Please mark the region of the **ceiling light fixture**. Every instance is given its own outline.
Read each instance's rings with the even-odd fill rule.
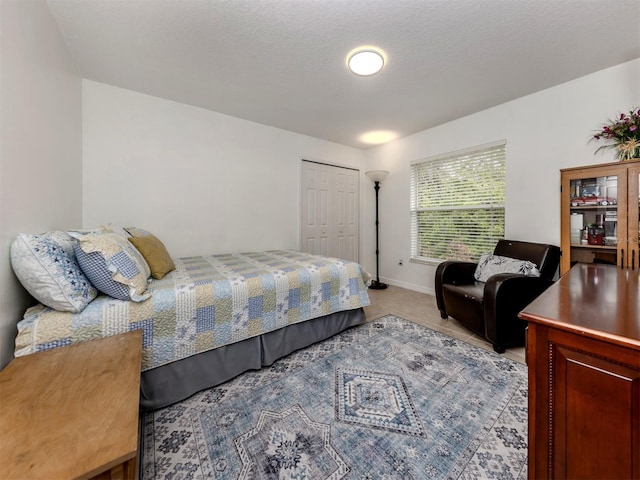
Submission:
[[[378,73],[384,65],[386,60],[384,53],[378,49],[373,47],[361,47],[352,51],[351,51],[347,57],[347,65],[351,72],[360,76],[369,76]]]
[[[378,130],[376,131],[371,131],[364,133],[359,136],[359,140],[364,143],[372,145],[377,145],[389,142],[397,138],[399,136],[396,132],[384,130]]]

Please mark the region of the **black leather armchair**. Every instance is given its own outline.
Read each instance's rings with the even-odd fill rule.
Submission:
[[[503,353],[507,347],[524,346],[526,322],[517,317],[518,313],[552,284],[560,259],[560,250],[557,246],[520,241],[500,240],[493,251],[495,255],[530,261],[536,264],[541,273],[540,277],[527,276],[513,273],[502,273],[491,276],[485,283],[476,281],[474,275],[477,264],[472,262],[450,261],[443,262],[437,267],[435,285],[437,305],[443,319],[451,316],[471,330],[491,342],[496,352]]]

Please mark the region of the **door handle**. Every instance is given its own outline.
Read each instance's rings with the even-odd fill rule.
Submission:
[[[621,249],[621,268],[625,268],[624,255],[624,249]]]

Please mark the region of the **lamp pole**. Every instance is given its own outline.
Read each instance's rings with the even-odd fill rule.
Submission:
[[[365,173],[374,183],[376,202],[375,204],[376,210],[375,224],[376,228],[376,280],[372,280],[369,288],[376,290],[387,289],[387,284],[380,282],[379,271],[379,197],[379,193],[381,181],[385,178],[388,173],[387,171],[371,171]]]

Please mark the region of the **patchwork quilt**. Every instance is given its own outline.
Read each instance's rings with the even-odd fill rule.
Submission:
[[[40,304],[28,309],[18,325],[15,355],[19,356],[137,329],[143,330],[143,347],[142,370],[148,370],[171,362],[297,323],[339,311],[355,309],[370,304],[365,284],[370,279],[358,263],[292,251],[270,251],[264,252],[173,259],[177,269],[160,280],[152,280],[149,286],[151,297],[143,302],[122,301],[101,294],[80,313],[60,312]]]

